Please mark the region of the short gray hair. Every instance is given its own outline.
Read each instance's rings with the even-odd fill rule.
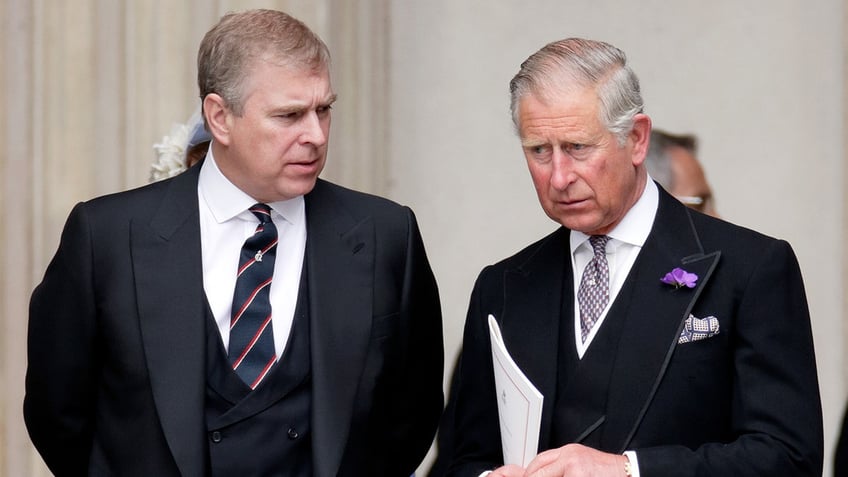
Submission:
[[[197,61],[199,94],[202,101],[208,94],[215,93],[221,96],[229,108],[237,115],[243,114],[243,84],[254,62],[261,59],[318,70],[329,67],[330,56],[326,44],[303,23],[290,15],[276,10],[258,9],[226,14],[207,32],[200,44]]]
[[[595,87],[600,103],[600,119],[607,129],[616,136],[620,144],[624,144],[627,134],[632,130],[634,116],[644,110],[638,78],[626,62],[626,56],[623,51],[607,43],[579,38],[571,38],[550,43],[532,55],[522,63],[519,71],[510,82],[510,108],[514,126],[519,129],[518,106],[520,100],[529,94],[545,96],[576,87],[582,88]]]

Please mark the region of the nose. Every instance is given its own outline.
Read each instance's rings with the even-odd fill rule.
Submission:
[[[550,186],[556,190],[564,190],[572,183],[576,180],[576,176],[574,168],[574,159],[566,153],[556,148],[553,153],[551,164],[552,170],[551,169]]]
[[[305,144],[312,144],[316,146],[323,146],[327,142],[329,118],[322,119],[316,111],[311,111],[303,115],[302,125],[301,142]]]

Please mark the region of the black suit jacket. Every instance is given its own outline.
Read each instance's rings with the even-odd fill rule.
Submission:
[[[623,332],[608,388],[606,409],[595,415],[585,414],[568,442],[581,442],[591,434],[602,450],[617,453],[635,449],[642,477],[791,475],[820,476],[822,471],[822,418],[808,309],[798,264],[789,244],[688,210],[661,189],[658,212],[652,230],[609,313],[623,315]],[[511,257],[484,269],[478,277],[468,311],[462,353],[448,410],[455,415],[439,437],[450,447],[439,450],[451,458],[451,475],[473,476],[503,464],[486,316],[491,313],[499,320],[506,346],[521,368],[544,396],[540,442],[543,451],[550,440],[556,385],[560,326],[573,326],[573,277],[569,252],[569,230],[562,228]],[[715,315],[720,321],[720,333],[708,339],[678,345],[678,337],[689,314],[702,318]],[[695,289],[675,288],[659,280],[676,266],[700,276]],[[576,382],[569,399],[581,399],[582,385]]]
[[[198,166],[175,178],[77,205],[70,215],[57,252],[31,299],[24,415],[30,436],[51,470],[58,475],[204,475],[207,448],[204,419],[206,299],[203,291],[197,195]],[[342,188],[320,180],[306,197],[308,282],[311,337],[313,457],[315,476],[409,475],[421,461],[431,442],[441,409],[443,353],[438,293],[412,210],[386,200]]]

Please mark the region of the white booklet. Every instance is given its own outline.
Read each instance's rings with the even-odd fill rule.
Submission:
[[[504,464],[514,464],[525,468],[537,454],[542,410],[543,396],[519,368],[506,350],[498,324],[494,316],[488,315],[494,371],[495,385],[497,394],[499,419]]]

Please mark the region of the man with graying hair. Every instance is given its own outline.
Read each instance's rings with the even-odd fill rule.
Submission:
[[[467,315],[461,355],[448,408],[453,416],[443,425],[440,456],[449,459],[447,475],[475,477],[489,472],[491,477],[570,477],[821,476],[823,453],[822,416],[808,307],[799,266],[790,244],[694,211],[648,180],[645,164],[652,122],[645,113],[638,80],[620,49],[602,42],[573,38],[548,44],[525,61],[510,84],[512,115],[532,181],[544,212],[561,227],[512,256],[483,269],[476,280]],[[538,453],[525,469],[515,462],[504,462],[488,322],[490,316],[497,320],[506,349],[543,396]]]
[[[696,157],[697,147],[697,139],[694,135],[684,134],[678,135],[659,130],[654,128],[651,132],[650,144],[645,161],[649,176],[656,181],[670,194],[689,207],[712,216],[718,216],[715,206],[713,195],[702,166]]]
[[[70,214],[57,252],[31,299],[24,419],[34,444],[55,476],[175,476],[398,477],[412,474],[431,445],[442,407],[443,347],[439,296],[414,214],[410,208],[318,179],[326,161],[332,105],[337,97],[330,83],[329,53],[324,42],[298,20],[272,9],[226,14],[202,39],[198,56],[198,83],[205,125],[213,140],[204,160],[171,179],[78,204]]]

